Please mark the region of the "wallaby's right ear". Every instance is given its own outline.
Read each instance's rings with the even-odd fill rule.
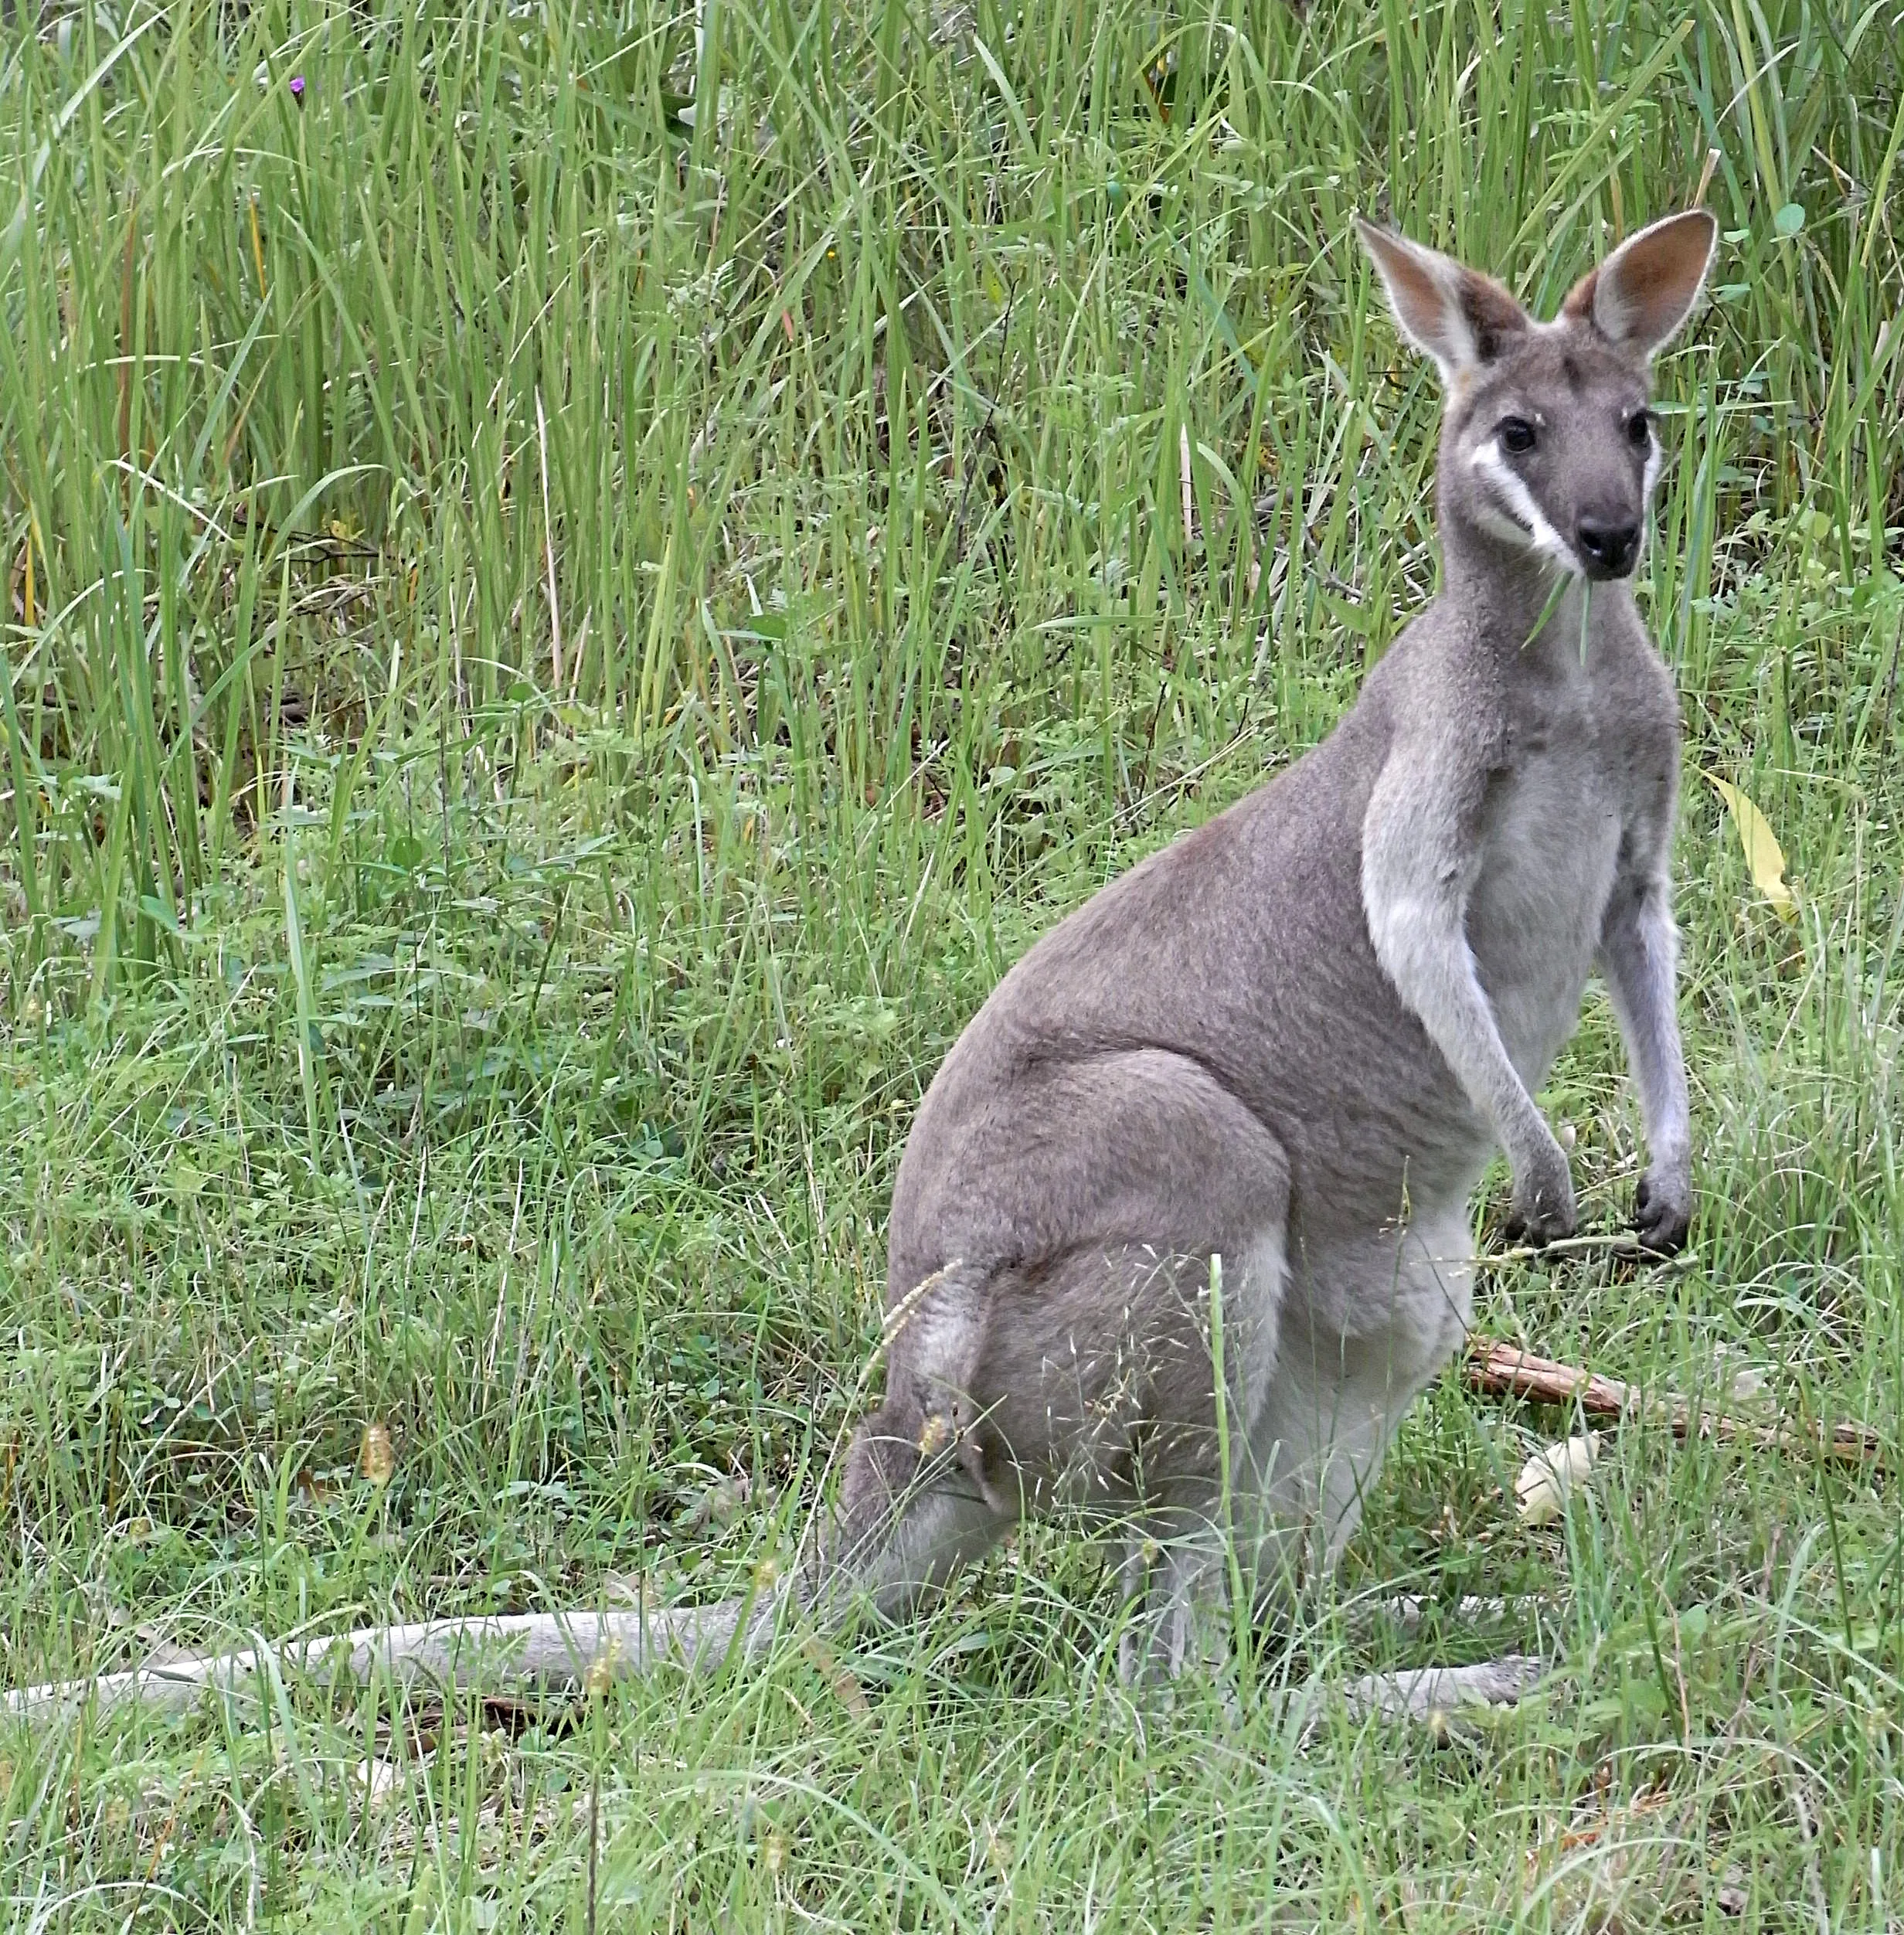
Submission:
[[[1358,234],[1380,274],[1398,325],[1413,345],[1435,360],[1446,386],[1498,354],[1504,339],[1528,328],[1529,318],[1511,294],[1501,284],[1444,255],[1358,218]]]
[[[1648,359],[1680,329],[1698,301],[1718,238],[1718,222],[1708,210],[1695,209],[1657,221],[1630,237],[1576,285],[1562,304],[1562,315],[1570,320],[1590,324],[1613,345]]]

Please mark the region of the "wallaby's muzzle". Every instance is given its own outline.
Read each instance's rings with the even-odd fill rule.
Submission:
[[[1573,536],[1573,546],[1587,577],[1598,582],[1618,580],[1630,576],[1638,559],[1642,528],[1638,519],[1620,514],[1608,516],[1585,512],[1578,519]]]

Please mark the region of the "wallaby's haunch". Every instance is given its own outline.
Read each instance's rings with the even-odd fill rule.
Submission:
[[[1030,950],[967,1026],[930,1088],[903,1156],[890,1226],[885,1398],[849,1445],[835,1518],[787,1583],[823,1619],[865,1601],[898,1617],[1028,1512],[1076,1505],[1122,1527],[1136,1614],[1126,1667],[1173,1671],[1209,1651],[1229,1582],[1217,1522],[1226,1505],[1242,1570],[1260,1599],[1335,1558],[1404,1410],[1463,1340],[1471,1301],[1470,1193],[1496,1145],[1512,1164],[1514,1227],[1541,1242],[1573,1229],[1569,1164],[1533,1100],[1599,961],[1627,1042],[1651,1148],[1637,1208],[1640,1240],[1663,1251],[1683,1242],[1691,1209],[1687,1087],[1676,1023],[1669,860],[1678,744],[1675,695],[1630,594],[1661,454],[1648,403],[1650,359],[1685,319],[1702,286],[1716,224],[1695,211],[1635,234],[1538,324],[1498,284],[1396,236],[1361,226],[1402,331],[1438,364],[1447,395],[1438,485],[1444,588],[1379,663],[1334,733],[1266,786],[1110,886]],[[593,1615],[345,1639],[332,1656],[453,1671],[468,1639],[526,1642],[525,1671],[557,1671],[610,1641],[637,1667],[655,1651],[696,1657],[765,1640],[772,1608],[729,1606],[647,1616]],[[177,1668],[111,1691],[176,1704]],[[230,1660],[192,1665],[192,1686],[250,1669]]]

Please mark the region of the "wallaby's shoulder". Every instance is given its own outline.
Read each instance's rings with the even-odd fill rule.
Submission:
[[[1413,760],[1436,751],[1484,772],[1507,757],[1511,740],[1510,699],[1513,666],[1481,613],[1445,593],[1434,599],[1406,627],[1366,678],[1355,709],[1366,709],[1382,723],[1384,756],[1393,751]]]

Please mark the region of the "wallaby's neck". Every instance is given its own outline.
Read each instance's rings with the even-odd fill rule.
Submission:
[[[1442,598],[1463,608],[1483,638],[1517,657],[1541,656],[1562,646],[1577,659],[1582,618],[1580,599],[1588,588],[1582,578],[1572,577],[1556,597],[1557,567],[1538,553],[1498,541],[1458,519],[1444,515],[1438,522],[1443,556]],[[1630,600],[1627,583],[1617,581],[1593,585],[1590,590],[1587,622],[1596,629],[1602,616]]]

